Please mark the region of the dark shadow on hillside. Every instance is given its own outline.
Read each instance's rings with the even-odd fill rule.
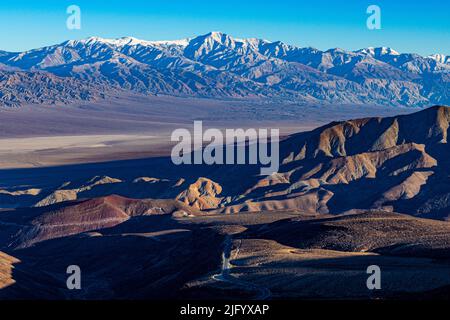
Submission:
[[[16,283],[0,291],[0,299],[157,299],[180,298],[179,291],[185,283],[217,269],[220,264],[223,237],[210,229],[202,229],[188,230],[185,225],[181,226],[175,221],[170,222],[164,217],[155,217],[151,216],[128,220],[124,225],[73,236],[45,241],[28,248],[7,253],[23,261],[12,271]],[[66,285],[67,275],[66,270],[69,265],[79,265],[82,272],[82,290],[67,290]]]

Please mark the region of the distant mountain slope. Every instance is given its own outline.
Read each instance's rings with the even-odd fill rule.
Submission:
[[[282,43],[256,39],[237,39],[219,32],[213,32],[195,38],[176,41],[144,41],[129,37],[113,40],[94,37],[83,40],[72,40],[56,45],[19,53],[0,52],[0,66],[14,70],[33,79],[24,92],[19,86],[0,87],[2,105],[19,105],[25,103],[51,103],[51,100],[41,99],[42,93],[39,88],[46,85],[39,79],[34,79],[32,71],[45,71],[57,77],[60,84],[59,91],[75,91],[73,100],[86,100],[97,98],[97,86],[106,86],[112,89],[119,88],[145,94],[160,94],[216,98],[244,98],[249,97],[280,98],[307,103],[341,103],[416,106],[424,106],[432,104],[450,104],[450,61],[448,56],[438,54],[428,57],[412,54],[401,54],[389,48],[368,48],[353,52],[337,49],[322,51],[311,48],[299,48]],[[82,85],[74,80],[90,86],[89,94],[77,92]],[[63,93],[62,98],[55,98],[55,102],[71,102]]]
[[[105,98],[112,93],[109,87],[99,84],[91,83],[73,78],[63,78],[47,72],[37,71],[12,71],[10,70],[4,71],[0,69],[0,105],[7,106],[15,106],[25,104],[45,104],[68,103],[80,101],[91,101]]]

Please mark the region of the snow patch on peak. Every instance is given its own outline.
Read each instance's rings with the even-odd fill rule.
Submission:
[[[154,41],[149,41],[149,43],[156,45],[173,45],[180,46],[184,47],[187,46],[192,39],[193,38],[186,38],[184,39],[176,40],[172,40]]]
[[[448,56],[441,54],[434,54],[427,57],[428,58],[432,59],[440,63],[445,64],[450,64],[450,56]]]
[[[79,43],[89,45],[93,45],[98,43],[111,45],[116,47],[133,46],[142,45],[142,46],[165,45],[174,45],[185,46],[189,43],[190,39],[186,39],[169,41],[151,41],[143,40],[133,37],[128,36],[115,39],[109,39],[98,37],[91,37],[81,40],[71,40],[64,43],[70,45],[75,45]]]
[[[225,37],[229,36],[224,33],[217,31],[213,31],[209,33],[205,36],[209,37],[214,38],[212,39],[218,40],[220,41],[225,35]]]
[[[363,49],[362,49],[355,52],[361,53],[368,54],[375,57],[378,57],[386,55],[400,55],[400,53],[391,48],[387,47],[370,47]]]

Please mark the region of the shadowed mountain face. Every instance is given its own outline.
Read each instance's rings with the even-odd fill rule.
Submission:
[[[144,41],[129,37],[114,40],[95,38],[73,41],[20,53],[0,52],[0,82],[7,84],[0,88],[1,105],[14,106],[25,104],[46,104],[65,103],[111,97],[117,94],[116,89],[152,95],[159,94],[179,96],[219,98],[281,98],[304,103],[361,104],[414,106],[418,107],[434,104],[449,104],[450,65],[448,56],[438,55],[424,57],[414,54],[400,54],[389,48],[368,48],[353,52],[340,49],[322,51],[311,48],[299,48],[282,43],[256,39],[237,39],[219,32],[213,32],[195,38],[176,41]]]

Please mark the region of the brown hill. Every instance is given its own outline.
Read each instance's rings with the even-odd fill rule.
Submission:
[[[223,198],[217,196],[222,192],[222,187],[217,183],[209,179],[205,178],[199,178],[196,182],[192,184],[184,191],[177,196],[177,200],[181,201],[186,204],[192,206],[201,210],[214,209],[218,207]]]
[[[450,118],[450,107],[433,107],[414,114],[388,118],[374,118],[345,121],[328,125],[310,132],[297,134],[281,142],[280,146],[282,163],[278,173],[261,179],[244,191],[239,198],[220,211],[225,212],[298,209],[304,211],[335,214],[357,209],[368,209],[381,208],[416,215],[445,219],[450,215],[450,165],[449,158],[450,152],[447,141]]]
[[[2,222],[12,226],[9,236],[11,237],[5,247],[26,247],[45,240],[68,236],[81,233],[115,226],[124,222],[134,217],[143,216],[168,214],[192,216],[199,213],[198,211],[176,200],[137,200],[114,195],[110,196],[46,207],[14,212],[10,214],[4,213]]]
[[[448,131],[450,119],[450,107],[436,106],[413,114],[383,118],[372,118],[335,122],[307,133],[302,133],[295,135],[283,142],[281,146],[283,163],[287,163],[297,160],[316,158],[323,156],[330,157],[348,156],[366,152],[385,150],[402,144],[411,143],[430,145],[447,142]]]
[[[420,219],[395,213],[376,211],[316,220],[305,220],[294,218],[278,221],[248,233],[257,238],[275,240],[279,243],[302,249],[322,249],[351,252],[377,252],[385,255],[441,258],[448,259],[450,255],[450,223],[425,219]]]

